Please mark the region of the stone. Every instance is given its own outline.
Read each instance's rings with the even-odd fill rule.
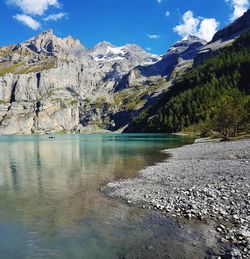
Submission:
[[[230,254],[232,257],[233,258],[239,259],[242,258],[242,255],[239,249],[235,248],[233,248],[230,253]]]

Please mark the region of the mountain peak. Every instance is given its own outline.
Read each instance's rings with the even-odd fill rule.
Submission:
[[[69,36],[68,34],[65,38],[64,36],[65,41],[67,39],[68,40],[72,40],[73,39],[74,40],[73,36],[69,34]]]
[[[46,30],[36,35],[30,39],[26,41],[33,41],[31,40],[42,38],[42,39],[49,38],[53,38],[57,36],[54,35],[54,31],[51,29],[47,29],[49,30]]]
[[[133,60],[131,61],[132,63],[141,64],[152,63],[158,61],[159,57],[155,55],[148,53],[142,49],[142,48],[135,44],[129,44],[122,46],[117,47],[109,42],[105,41],[102,41],[89,50],[89,54],[92,56],[95,61],[100,62],[116,62],[124,60]]]
[[[42,33],[42,34],[47,35],[54,35],[54,33],[53,29],[49,28],[51,29],[46,30],[43,32]]]
[[[202,39],[199,37],[195,35],[188,35],[184,37],[182,37],[184,38],[176,43],[186,43],[190,44],[191,42],[191,44],[197,42],[199,42],[205,45],[206,43],[207,45],[207,41],[203,39]]]
[[[84,54],[85,50],[84,45],[83,47],[79,40],[75,39],[70,35],[69,35],[64,38],[57,37],[54,33],[52,29],[49,29],[28,40],[20,45],[38,54],[42,54],[46,56],[49,56],[69,54],[76,56],[78,56],[82,54]]]
[[[109,47],[113,48],[117,47],[115,46],[109,42],[107,41],[103,41],[98,43],[94,46],[93,50],[94,49],[104,49]]]
[[[74,38],[73,36],[69,35],[67,36],[66,37],[62,39],[63,43],[65,43],[65,44],[69,46],[67,47],[75,47],[73,46],[83,47],[80,41],[80,40]]]
[[[53,30],[51,29],[47,29],[49,30],[44,31],[39,34],[34,36],[28,40],[24,42],[25,44],[33,42],[42,41],[46,39],[50,39],[57,38],[57,36],[55,36]]]
[[[130,49],[137,50],[138,51],[142,51],[147,52],[141,48],[141,47],[136,44],[132,43],[134,44],[127,44],[123,47]]]
[[[207,42],[198,37],[194,35],[186,35],[182,40],[178,41],[173,45],[172,45],[168,51],[168,53],[181,53],[185,51],[190,47],[194,45],[194,44],[200,46],[205,45]]]

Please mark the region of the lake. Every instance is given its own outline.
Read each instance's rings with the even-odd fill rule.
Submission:
[[[202,225],[196,226],[174,221],[155,212],[130,207],[124,203],[106,197],[99,191],[100,187],[111,181],[135,176],[139,170],[162,160],[167,156],[160,150],[190,144],[193,140],[189,138],[163,134],[94,134],[92,135],[57,135],[55,139],[50,139],[46,136],[0,136],[0,258],[125,258],[199,258],[207,253],[208,245],[206,241],[207,227]]]

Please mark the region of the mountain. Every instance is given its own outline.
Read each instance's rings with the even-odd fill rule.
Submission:
[[[232,134],[236,135],[239,132],[248,132],[250,128],[250,119],[249,115],[250,109],[250,78],[249,74],[250,64],[250,30],[246,28],[239,34],[234,34],[234,37],[228,35],[225,39],[225,29],[216,34],[224,36],[198,49],[197,55],[200,55],[200,51],[211,46],[213,44],[222,42],[221,47],[216,49],[210,56],[195,64],[187,73],[183,73],[162,96],[158,99],[156,103],[147,109],[143,110],[129,125],[124,132],[163,132],[196,131],[201,132],[205,137],[209,134],[214,134],[214,131],[222,133],[224,137]],[[231,28],[230,31],[236,31],[232,26],[238,27],[238,22],[243,19],[241,18],[227,28]],[[230,40],[230,44],[224,45],[223,39],[228,42],[228,36]]]
[[[137,63],[142,64],[153,63],[159,60],[159,58],[157,55],[153,55],[145,51],[138,46],[134,44],[130,44],[120,47],[115,46],[108,42],[103,41],[99,43],[93,48],[89,50],[89,54],[93,57],[95,61],[100,62],[111,62],[119,60],[125,60],[123,59],[129,60],[131,64]]]
[[[160,60],[152,64],[142,66],[138,66],[132,70],[126,75],[123,78],[116,86],[115,91],[119,91],[125,88],[132,87],[138,85],[147,84],[150,80],[152,84],[162,80],[162,76],[169,79],[169,86],[170,86],[173,78],[178,76],[187,70],[186,69],[191,67],[194,59],[197,53],[198,49],[207,43],[203,40],[202,40],[195,36],[188,36],[177,42],[172,46],[170,48],[166,54],[164,54]]]
[[[22,43],[18,46],[22,49],[27,49],[34,53],[39,54],[40,54],[47,57],[54,56],[62,57],[67,55],[71,55],[77,57],[81,57],[86,55],[86,48],[81,44],[79,40],[76,40],[69,35],[63,39],[57,37],[53,34],[53,30],[49,30],[44,32]]]
[[[233,43],[240,33],[249,27],[248,19],[249,15],[249,10],[244,16],[231,25],[216,34],[212,42],[207,43],[195,36],[188,36],[177,42],[162,56],[157,56],[146,52],[138,46],[133,44],[117,47],[108,42],[101,42],[89,50],[77,40],[70,36],[59,38],[50,29],[20,44],[0,47],[0,134],[21,134],[55,132],[96,132],[109,130],[114,131],[133,130],[133,119],[146,112],[152,106],[154,111],[161,108],[160,100],[168,100],[169,93],[176,92],[179,80],[189,74],[188,72],[225,47]],[[152,112],[152,116],[156,115]]]
[[[52,30],[48,30],[20,44],[3,47],[0,48],[0,94],[1,98],[0,115],[0,133],[8,134],[21,133],[30,133],[32,132],[41,133],[53,131],[82,131],[84,127],[91,124],[95,127],[103,121],[109,120],[109,112],[113,113],[118,109],[108,104],[113,103],[113,89],[118,80],[129,71],[135,67],[142,64],[146,65],[158,61],[158,56],[146,52],[136,45],[128,45],[121,47],[117,47],[105,42],[99,44],[92,49],[87,49],[78,41],[69,36],[63,39],[55,36]]]

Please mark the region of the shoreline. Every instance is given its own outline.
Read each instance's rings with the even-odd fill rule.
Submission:
[[[230,258],[250,258],[250,138],[246,139],[229,142],[218,142],[211,140],[204,139],[195,141],[195,143],[178,148],[163,150],[169,157],[161,162],[141,170],[136,178],[111,182],[100,190],[110,197],[122,200],[133,206],[159,211],[165,215],[176,219],[198,220],[204,222],[211,220],[215,222],[215,228],[218,234],[218,242],[225,247],[225,251],[217,256],[222,256],[226,255]]]

